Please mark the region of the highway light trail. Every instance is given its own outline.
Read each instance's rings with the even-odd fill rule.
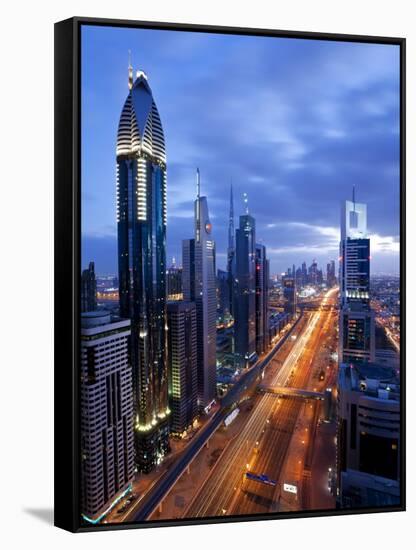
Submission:
[[[244,474],[251,466],[248,458],[268,426],[268,421],[277,411],[281,405],[276,397],[271,395],[264,395],[260,399],[246,424],[238,436],[228,444],[220,459],[194,499],[184,513],[184,517],[205,517],[228,514],[233,512],[235,496],[241,484]],[[322,324],[322,315],[327,320],[330,314],[318,310],[311,315],[305,327],[280,368],[275,360],[272,359],[270,368],[277,368],[277,373],[270,379],[270,384],[274,386],[284,386],[292,374],[296,371],[298,362],[307,349],[313,335]],[[291,423],[296,420],[298,403],[295,408],[286,412],[291,418]],[[323,306],[330,296],[329,292],[324,299]],[[308,362],[312,364],[312,358],[307,354]],[[290,440],[290,436],[285,442],[286,446]],[[288,399],[285,405],[289,403],[292,399]],[[240,513],[237,509],[233,513]],[[269,452],[273,452],[272,448]]]

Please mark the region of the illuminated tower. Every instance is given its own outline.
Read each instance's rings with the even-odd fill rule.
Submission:
[[[258,356],[267,350],[269,343],[268,293],[269,265],[266,255],[266,247],[261,244],[256,244],[255,281],[255,292],[256,336],[256,349]]]
[[[139,71],[133,81],[133,69],[129,63],[129,91],[120,116],[117,139],[117,218],[120,316],[131,319],[131,344],[130,349],[133,375],[136,463],[139,470],[148,472],[158,463],[169,449],[168,437],[169,433],[168,421],[166,335],[167,318],[166,305],[166,160],[164,136],[159,114],[145,72]]]
[[[183,294],[184,300],[195,301],[197,313],[197,348],[198,380],[198,405],[203,408],[208,405],[216,396],[216,279],[215,256],[215,244],[211,235],[212,228],[209,218],[207,197],[200,195],[200,172],[197,168],[197,198],[195,202],[195,235],[193,239],[183,240]]]
[[[168,348],[169,370],[169,400],[171,411],[171,429],[174,434],[181,434],[190,427],[196,418],[198,410],[197,405],[197,333],[196,310],[195,302],[188,302],[182,300],[168,302]]]
[[[241,365],[246,366],[256,358],[256,278],[255,274],[256,264],[256,248],[255,219],[249,214],[246,195],[245,194],[246,214],[239,217],[239,227],[236,231],[236,262],[235,285],[235,323],[234,327],[235,347],[235,352]]]
[[[367,233],[367,205],[355,202],[355,190],[353,190],[353,201],[346,201],[342,204],[341,221],[340,264],[340,299],[339,354],[341,362],[374,361],[375,357],[375,324],[374,313],[370,307],[370,240]]]

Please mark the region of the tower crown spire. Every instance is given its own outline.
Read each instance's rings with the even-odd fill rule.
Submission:
[[[133,86],[133,68],[131,62],[131,50],[128,50],[128,86],[129,90],[131,90]]]
[[[233,251],[234,249],[234,214],[233,193],[233,188],[232,183],[231,181],[230,190],[230,203],[229,218],[228,239],[228,245],[229,253]]]
[[[200,172],[198,167],[197,166],[196,174],[197,196],[195,203],[196,213],[195,225],[196,229],[196,241],[200,243],[201,235],[201,220],[200,187]]]
[[[243,199],[245,207],[245,214],[248,215],[249,213],[248,201],[248,197],[247,193],[244,193],[243,195]]]
[[[197,190],[197,199],[201,198],[200,197],[200,171],[198,167],[197,168],[196,172]]]

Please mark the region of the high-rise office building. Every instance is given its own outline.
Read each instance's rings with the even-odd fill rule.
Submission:
[[[255,221],[253,217],[247,211],[245,215],[240,216],[239,223],[239,227],[236,231],[236,262],[235,285],[235,299],[234,303],[235,321],[234,329],[235,341],[235,352],[241,365],[246,365],[256,357],[256,280],[255,272],[256,270],[256,244]]]
[[[197,379],[197,316],[195,302],[175,301],[177,302],[168,302],[168,351],[169,373],[169,404],[171,411],[171,432],[179,435],[189,428],[197,417],[198,410]]]
[[[357,361],[375,361],[375,316],[370,307],[370,240],[367,235],[367,208],[365,204],[355,202],[355,196],[352,201],[345,201],[342,206],[341,221],[340,266],[339,274],[340,284],[339,348],[340,362]]]
[[[286,275],[282,277],[283,294],[284,302],[284,311],[292,317],[296,315],[297,306],[297,302],[296,281],[294,277]]]
[[[263,353],[267,350],[269,343],[269,331],[268,308],[268,291],[269,265],[266,256],[266,247],[261,244],[256,244],[255,275],[255,307],[256,329],[256,351],[259,355]]]
[[[234,315],[234,291],[235,269],[235,261],[236,263],[235,254],[236,254],[235,247],[234,213],[233,192],[233,188],[231,184],[230,189],[230,204],[229,217],[228,238],[227,261],[228,287],[228,308],[230,315]]]
[[[297,268],[295,274],[296,284],[297,288],[301,288],[303,285],[303,279],[302,268],[298,267],[300,268]]]
[[[211,235],[212,227],[209,217],[207,197],[200,195],[200,173],[197,169],[197,198],[195,202],[195,238],[183,241],[183,287],[184,301],[195,301],[197,313],[197,342],[198,376],[198,402],[200,407],[206,407],[216,396],[216,311],[217,307],[216,290],[215,245]]]
[[[223,319],[230,315],[229,286],[229,273],[218,268],[217,273],[216,281],[217,287],[217,311],[218,317]]]
[[[336,281],[335,262],[336,261],[332,260],[327,264],[327,269],[326,278],[327,286],[330,288],[336,285]]]
[[[81,320],[81,501],[82,512],[86,520],[96,520],[127,490],[134,473],[134,447],[132,373],[128,350],[131,331],[130,320],[120,319],[112,319],[109,313],[95,312],[82,313]]]
[[[317,285],[318,283],[318,265],[315,259],[314,259],[308,271],[308,280],[309,284],[313,285]]]
[[[396,368],[370,363],[340,364],[338,379],[338,478],[339,499],[342,507],[374,506],[399,503],[400,455],[400,381]]]
[[[306,263],[307,262],[303,262],[302,264],[301,271],[302,275],[301,276],[302,286],[305,286],[308,282],[308,275]]]
[[[81,312],[93,311],[97,309],[96,281],[95,272],[95,267],[94,262],[90,262],[88,269],[83,270],[81,277]]]
[[[167,273],[167,299],[172,301],[176,300],[180,300],[183,298],[182,279],[182,268],[176,266],[175,258],[173,258],[172,265],[168,268]]]
[[[129,92],[120,117],[117,140],[117,218],[118,240],[119,296],[121,316],[131,320],[131,361],[133,369],[133,385],[134,393],[136,460],[138,469],[148,473],[162,458],[169,449],[169,435],[166,340],[166,162],[164,136],[159,114],[146,75],[139,70],[134,81],[132,66],[129,66]]]

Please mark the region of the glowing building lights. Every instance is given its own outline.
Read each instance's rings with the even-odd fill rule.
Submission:
[[[166,318],[166,170],[166,158],[164,136],[159,114],[145,73],[140,70],[133,82],[131,69],[129,75],[129,91],[121,113],[117,138],[117,202],[119,285],[120,315],[132,321],[131,354],[133,371],[134,405],[137,419],[135,427],[136,443],[136,463],[139,470],[149,472],[169,449],[169,428],[166,416],[167,398],[167,352],[164,338],[159,341],[148,336],[154,334],[165,334]]]

